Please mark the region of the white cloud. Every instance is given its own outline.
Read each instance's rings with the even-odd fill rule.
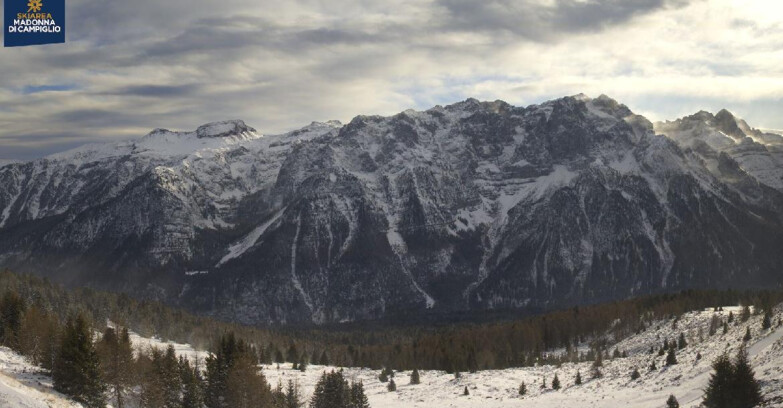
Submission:
[[[479,6],[458,0],[407,1],[386,3],[357,0],[280,2],[239,0],[99,2],[95,0],[69,1],[68,44],[1,50],[0,66],[0,157],[17,158],[36,156],[87,141],[136,137],[155,127],[190,129],[208,121],[240,117],[263,132],[280,132],[317,120],[348,119],[358,114],[390,114],[409,108],[426,108],[471,97],[527,104],[574,93],[607,94],[654,119],[670,118],[697,110],[725,107],[747,117],[753,125],[783,129],[783,63],[783,5],[766,1],[695,0],[691,3],[650,0],[630,2],[616,0],[578,1],[494,0]],[[59,85],[61,90],[31,93],[29,87]]]

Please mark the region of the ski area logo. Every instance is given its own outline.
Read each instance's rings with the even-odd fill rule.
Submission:
[[[4,47],[10,47],[59,43],[65,43],[65,0],[46,0],[46,5],[43,0],[4,0]]]
[[[27,3],[28,9],[28,13],[31,12],[37,12],[41,11],[42,7],[42,1],[40,0],[31,0]]]

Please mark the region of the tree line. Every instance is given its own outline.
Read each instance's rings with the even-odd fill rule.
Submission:
[[[500,369],[570,361],[593,361],[600,352],[608,359],[611,350],[608,338],[620,338],[646,330],[654,321],[678,316],[687,311],[727,304],[753,304],[763,311],[783,300],[782,291],[686,291],[674,294],[664,294],[563,310],[491,323],[463,323],[439,327],[413,326],[378,327],[370,330],[360,325],[321,328],[253,327],[224,322],[176,309],[157,302],[135,300],[125,295],[82,288],[67,290],[44,279],[0,271],[0,287],[15,294],[27,304],[24,314],[32,314],[20,337],[34,329],[39,331],[56,330],[55,323],[64,324],[69,317],[80,313],[95,330],[104,331],[107,320],[129,328],[145,337],[155,336],[207,349],[219,343],[224,333],[231,333],[252,347],[260,361],[267,364],[289,362],[299,367],[313,364],[380,369],[408,370],[419,369],[470,372],[487,369]],[[51,357],[52,342],[44,339],[39,342],[23,341],[23,347],[31,347],[37,362]],[[578,346],[590,345],[588,352],[578,352]],[[553,354],[552,349],[565,349],[565,354]],[[11,326],[19,324],[9,320]]]

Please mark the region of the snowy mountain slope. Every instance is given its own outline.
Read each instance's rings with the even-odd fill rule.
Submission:
[[[51,378],[44,374],[40,373],[40,369],[28,363],[25,359],[6,347],[0,347],[0,406],[4,407],[25,408],[74,408],[82,405],[71,401],[66,397],[56,392],[52,388]]]
[[[748,327],[754,335],[746,345],[752,364],[766,401],[765,407],[783,407],[783,389],[779,369],[783,361],[783,327],[775,327],[766,331],[761,330],[761,316],[753,316],[745,323],[739,322],[740,307],[725,307],[719,312],[708,310],[687,313],[675,322],[671,319],[656,322],[643,332],[620,339],[613,339],[611,332],[606,334],[610,347],[626,351],[629,357],[604,360],[603,379],[590,378],[591,363],[552,365],[463,373],[460,379],[441,371],[421,371],[421,385],[409,385],[410,371],[396,372],[397,392],[387,392],[385,383],[378,381],[379,370],[344,368],[347,378],[362,380],[372,408],[429,407],[483,407],[490,408],[513,407],[528,404],[543,407],[619,407],[650,408],[662,406],[670,393],[677,397],[682,407],[698,407],[710,374],[712,361],[723,352],[734,354],[743,343],[742,338]],[[51,390],[51,380],[9,349],[0,347],[0,402],[16,407],[79,407]],[[308,400],[322,371],[341,369],[310,364],[305,372],[292,369],[290,364],[260,366],[261,370],[272,386],[292,380],[299,384],[304,398]],[[152,347],[164,349],[170,344],[174,346],[177,354],[202,361],[207,354],[188,345],[172,343],[131,333],[131,340],[136,350]],[[664,340],[676,340],[682,332],[686,335],[688,346],[677,351],[678,364],[667,368],[657,352]],[[725,321],[729,312],[733,312],[736,318],[725,335],[720,328],[713,336],[708,335],[710,322],[714,314]],[[564,387],[558,391],[551,389],[551,380],[556,373]],[[774,310],[773,323],[783,317],[783,304]],[[527,386],[527,396],[518,396],[519,384],[524,381]],[[632,381],[629,376],[635,367],[641,372],[641,379]],[[580,386],[574,385],[576,371],[581,372],[584,383]],[[545,391],[539,387],[545,378],[548,386]],[[656,371],[648,368],[654,359],[657,366]],[[467,385],[470,396],[461,395]],[[656,352],[650,355],[651,346]]]
[[[783,193],[772,185],[777,168],[760,166],[753,173],[724,151],[711,160],[701,151],[655,133],[651,123],[610,98],[576,95],[526,107],[472,99],[419,112],[412,109],[390,117],[358,116],[346,125],[320,122],[284,135],[262,136],[238,120],[206,125],[191,133],[157,130],[136,141],[82,148],[35,161],[0,167],[0,266],[48,275],[59,280],[119,290],[166,301],[220,317],[245,322],[322,323],[412,315],[411,311],[435,314],[497,308],[550,308],[692,287],[764,286],[783,283],[783,256],[778,249],[783,236]],[[702,125],[738,137],[750,131],[759,140],[768,136],[741,123],[734,130],[719,117]]]
[[[460,379],[455,380],[453,375],[435,371],[421,371],[421,385],[409,385],[410,371],[399,372],[394,376],[398,392],[387,392],[385,383],[378,382],[378,370],[358,369],[345,369],[346,375],[362,381],[373,408],[422,407],[478,407],[494,408],[523,406],[550,407],[614,407],[655,408],[663,406],[670,393],[677,397],[681,407],[698,407],[711,372],[711,361],[724,352],[735,354],[747,327],[752,329],[754,337],[748,344],[749,356],[769,407],[783,407],[783,391],[778,369],[783,362],[783,328],[779,327],[761,333],[761,316],[752,317],[746,324],[730,325],[729,333],[708,336],[708,326],[714,313],[711,309],[687,314],[677,323],[678,329],[674,329],[671,321],[662,321],[642,333],[631,336],[616,343],[617,348],[628,351],[630,357],[604,360],[603,379],[590,379],[591,363],[565,364],[559,367],[548,365],[533,367],[463,373]],[[285,364],[279,370],[274,366],[264,367],[264,373],[271,384],[293,380],[301,384],[304,396],[309,398],[320,374],[325,370],[338,369],[333,367],[310,366],[304,374]],[[657,357],[657,351],[664,339],[675,340],[682,333],[686,333],[689,343],[686,348],[677,352],[678,365],[664,367],[665,357]],[[738,316],[739,307],[727,307],[716,314],[725,320],[730,310]],[[559,391],[551,390],[551,380],[557,373],[563,388]],[[527,396],[518,396],[519,384],[524,381],[527,386]],[[584,385],[576,386],[574,381],[577,370],[581,372]],[[639,380],[631,381],[630,376],[635,367],[642,373]],[[776,308],[775,321],[783,315],[783,307]],[[653,359],[659,368],[651,372],[648,368]],[[547,390],[539,388],[544,378],[548,382]],[[700,341],[698,335],[699,327],[703,332],[704,341]],[[466,385],[470,393],[469,397],[462,395]],[[656,354],[648,353],[651,346],[655,348]],[[697,360],[697,353],[703,357]]]
[[[655,124],[655,130],[672,138],[685,147],[693,149],[708,163],[708,167],[714,172],[719,173],[721,164],[720,153],[724,153],[739,164],[741,168],[759,181],[779,190],[783,190],[783,136],[751,128],[744,120],[737,118],[724,109],[714,115],[704,111],[670,122],[660,122]]]

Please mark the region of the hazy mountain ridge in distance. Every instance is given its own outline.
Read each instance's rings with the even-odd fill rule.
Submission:
[[[409,110],[390,117],[358,116],[345,126],[337,122],[318,123],[281,135],[262,135],[239,120],[208,124],[191,133],[158,129],[143,138],[129,142],[87,146],[34,161],[0,166],[0,266],[46,275],[72,284],[85,284],[157,298],[201,312],[247,323],[328,323],[401,315],[412,310],[442,313],[467,310],[559,307],[692,287],[768,287],[783,284],[783,254],[778,250],[783,234],[783,137],[754,129],[727,111],[697,114],[671,122],[653,124],[611,98],[576,95],[522,108],[501,101],[481,102],[473,99],[421,112]]]

